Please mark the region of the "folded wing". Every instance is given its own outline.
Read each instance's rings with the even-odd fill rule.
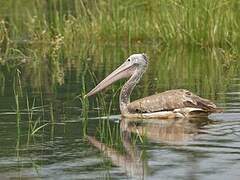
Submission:
[[[187,90],[183,89],[177,89],[175,90],[171,90],[160,93],[140,99],[137,100],[132,102],[127,106],[130,113],[146,113],[164,111],[171,111],[176,109],[187,108],[187,107],[194,108],[198,108],[204,110],[202,111],[211,112],[215,112],[219,111],[219,110],[214,103],[206,99],[200,97]]]

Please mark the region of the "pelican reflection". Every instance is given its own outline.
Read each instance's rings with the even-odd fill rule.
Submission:
[[[151,143],[162,143],[160,142],[171,144],[183,144],[195,139],[193,138],[199,133],[199,128],[212,121],[206,118],[196,119],[197,118],[191,119],[167,120],[141,120],[133,121],[133,119],[127,119],[125,118],[121,120],[120,129],[121,142],[123,146],[124,150],[119,150],[102,142],[93,136],[87,136],[88,141],[95,147],[101,151],[105,156],[111,160],[114,165],[120,167],[125,171],[128,176],[133,177],[137,177],[143,179],[148,175],[151,175],[151,170],[148,165],[148,161],[147,156],[143,156],[145,150],[139,148],[140,145],[135,143],[132,139],[137,135],[143,139],[147,139]]]

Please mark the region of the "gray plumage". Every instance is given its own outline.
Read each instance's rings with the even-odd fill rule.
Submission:
[[[174,90],[171,90],[160,93],[143,98],[139,99],[128,104],[127,108],[130,113],[147,113],[152,112],[167,111],[171,111],[175,109],[179,109],[188,107],[195,108],[199,108],[209,112],[215,112],[217,109],[216,105],[212,102],[206,99],[200,97],[187,90],[183,89],[178,89]]]

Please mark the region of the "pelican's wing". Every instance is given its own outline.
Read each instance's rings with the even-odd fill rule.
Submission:
[[[200,97],[187,90],[182,89],[178,89],[176,90],[171,90],[167,91],[157,94],[140,99],[137,100],[132,102],[128,105],[128,109],[130,113],[144,113],[153,112],[166,111],[170,111],[175,109],[179,109],[188,107],[201,109],[207,112],[214,112],[218,110],[218,109],[214,103],[206,99]]]

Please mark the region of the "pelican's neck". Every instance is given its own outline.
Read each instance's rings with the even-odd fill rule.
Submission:
[[[130,78],[124,85],[121,90],[119,99],[120,105],[120,110],[122,115],[125,114],[129,114],[127,106],[130,102],[130,96],[134,88],[141,78],[144,72],[145,72],[145,68],[140,68],[142,69],[136,69],[136,70]]]

